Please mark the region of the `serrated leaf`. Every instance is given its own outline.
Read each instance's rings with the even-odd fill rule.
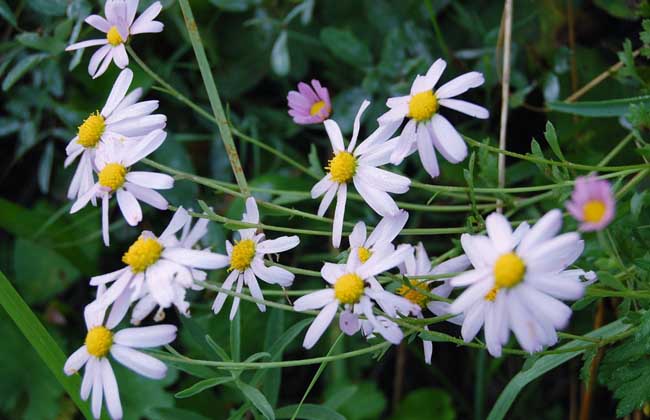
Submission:
[[[249,402],[258,409],[260,413],[268,420],[275,420],[275,415],[273,409],[269,403],[266,398],[258,389],[240,381],[237,381],[236,384],[241,391]]]
[[[234,381],[234,378],[230,376],[226,377],[220,377],[210,378],[202,380],[183,390],[176,393],[175,397],[180,399],[183,398],[187,398],[219,385],[222,385]]]
[[[571,103],[561,102],[551,102],[547,103],[547,107],[553,111],[582,116],[598,118],[603,117],[619,117],[626,114],[630,105],[635,104],[639,104],[650,101],[650,95],[636,97],[598,101],[587,101]]]

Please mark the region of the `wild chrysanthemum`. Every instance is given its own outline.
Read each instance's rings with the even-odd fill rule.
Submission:
[[[235,284],[235,292],[241,293],[243,286],[247,286],[252,296],[260,300],[264,299],[263,295],[258,283],[257,278],[269,284],[277,284],[283,287],[289,287],[293,282],[295,275],[282,267],[274,266],[269,266],[265,264],[264,256],[270,254],[277,254],[295,248],[300,242],[298,236],[285,236],[274,239],[266,240],[264,233],[257,233],[256,227],[238,230],[239,238],[233,245],[230,241],[226,241],[227,256],[221,268],[228,266],[230,273],[222,284],[222,289],[231,290]],[[254,197],[249,197],[246,201],[246,211],[243,216],[242,221],[253,224],[259,224],[259,213]],[[223,292],[219,292],[212,307],[213,311],[217,313],[221,310],[228,295]],[[234,296],[230,316],[231,320],[235,317],[241,298]],[[265,311],[266,307],[263,303],[256,303],[260,311]]]
[[[94,78],[101,76],[113,60],[119,68],[124,68],[128,65],[129,60],[125,45],[131,36],[143,33],[157,33],[163,30],[164,25],[160,22],[154,20],[163,8],[159,0],[152,4],[135,20],[138,7],[139,0],[107,0],[105,4],[105,12],[106,18],[98,15],[91,15],[86,18],[85,22],[106,34],[105,38],[87,40],[67,46],[66,51],[70,51],[89,47],[103,45],[91,57],[88,68],[89,74]]]
[[[68,358],[64,366],[64,373],[71,376],[85,366],[80,393],[83,400],[87,400],[92,393],[91,405],[93,415],[97,420],[101,415],[102,401],[105,400],[109,414],[115,420],[121,419],[123,415],[118,386],[108,355],[110,355],[121,364],[141,375],[153,379],[161,379],[165,377],[167,370],[166,365],[157,359],[136,349],[159,347],[175,340],[177,331],[177,327],[173,325],[159,325],[146,327],[128,328],[116,332],[112,331],[122,319],[118,317],[110,317],[104,322],[104,312],[93,305],[89,305],[84,312],[87,332],[84,344]]]
[[[138,200],[142,201],[161,210],[167,209],[167,200],[154,190],[173,188],[174,179],[169,175],[145,171],[131,171],[130,167],[157,149],[165,141],[166,133],[161,130],[156,130],[140,140],[127,140],[111,139],[101,144],[96,154],[95,165],[98,172],[98,181],[84,191],[80,191],[79,197],[72,206],[70,213],[75,213],[87,205],[93,198],[98,197],[102,198],[102,231],[105,245],[109,246],[109,200],[115,194],[117,198],[118,205],[127,223],[132,226],[137,225],[142,219],[142,211]]]
[[[387,125],[379,128],[369,137],[357,146],[356,144],[360,128],[360,120],[363,113],[370,103],[364,100],[355,118],[353,132],[349,145],[345,148],[342,135],[338,124],[332,120],[326,120],[324,124],[333,149],[333,155],[326,168],[328,172],[326,176],[314,185],[311,191],[311,198],[323,197],[318,210],[318,215],[323,216],[336,195],[337,200],[332,231],[332,243],[337,249],[340,245],[347,195],[348,185],[351,181],[359,193],[369,206],[381,216],[394,216],[400,211],[395,202],[388,193],[405,193],[410,188],[410,180],[406,177],[377,168],[387,163],[395,142],[386,140],[395,132],[396,125]]]
[[[465,313],[461,332],[464,340],[470,342],[484,324],[486,346],[491,355],[499,357],[511,329],[523,349],[531,353],[538,351],[557,342],[557,330],[566,327],[572,313],[571,308],[560,300],[576,300],[583,296],[586,285],[580,277],[593,278],[593,273],[586,273],[581,269],[566,270],[580,257],[585,245],[576,232],[558,235],[562,224],[562,213],[556,209],[547,213],[532,228],[513,233],[507,218],[495,212],[486,218],[487,236],[465,234],[461,236],[461,244],[474,269],[454,277],[451,281],[453,287],[470,286],[448,307],[451,313]]]
[[[102,142],[112,138],[127,138],[136,140],[158,129],[163,129],[167,123],[165,115],[157,114],[151,115],[158,107],[158,101],[154,100],[138,102],[142,94],[142,89],[137,88],[127,95],[128,90],[134,76],[130,69],[125,69],[120,73],[115,82],[104,106],[100,112],[91,113],[78,128],[77,134],[68,144],[66,148],[67,157],[63,166],[68,166],[81,155],[80,161],[70,184],[67,195],[69,199],[77,199],[94,184],[93,172],[96,151]]]
[[[408,121],[403,130],[391,156],[391,163],[398,164],[417,149],[424,168],[433,177],[439,176],[439,168],[436,156],[436,149],[448,162],[455,163],[461,162],[467,155],[467,147],[461,136],[447,119],[439,113],[440,107],[449,108],[477,118],[485,119],[489,117],[488,110],[475,104],[453,98],[484,83],[484,76],[478,72],[470,72],[459,76],[434,90],[446,66],[446,62],[438,58],[424,76],[418,75],[412,85],[409,95],[389,98],[385,104],[391,109],[378,119],[380,125],[400,123],[407,117]]]
[[[416,305],[418,309],[415,314],[418,318],[423,318],[423,311],[426,307],[437,316],[449,314],[449,303],[433,300],[423,291],[445,298],[449,296],[453,288],[449,283],[450,278],[442,277],[436,280],[416,279],[409,279],[410,286],[404,285],[397,289],[396,293],[404,297]],[[401,274],[407,277],[434,275],[441,275],[465,271],[470,265],[469,259],[464,255],[452,258],[432,268],[431,262],[422,243],[418,243],[414,251],[407,255],[400,269]],[[423,340],[425,363],[431,364],[433,346],[431,342]],[[448,320],[457,324],[462,324],[462,316],[457,316]],[[433,289],[430,285],[436,285]]]
[[[122,260],[127,266],[119,270],[91,278],[90,284],[94,286],[103,286],[113,283],[96,301],[98,306],[106,307],[112,304],[111,316],[114,312],[124,314],[132,302],[137,302],[132,312],[132,322],[137,324],[157,307],[163,309],[174,305],[181,314],[189,316],[189,305],[185,298],[187,288],[200,289],[194,282],[206,280],[206,273],[201,269],[214,269],[222,267],[227,261],[226,257],[208,250],[192,249],[198,240],[207,233],[207,220],[202,219],[190,230],[191,218],[185,209],[178,208],[167,227],[159,237],[145,230],[123,255]],[[175,235],[182,230],[180,239]]]
[[[593,176],[586,177],[577,177],[571,199],[566,204],[567,209],[575,219],[581,222],[580,231],[595,231],[604,229],[614,219],[616,204],[615,197],[609,182],[605,180],[600,180]]]
[[[398,314],[407,315],[415,310],[414,305],[407,300],[384,290],[378,283],[373,286],[369,279],[402,263],[405,256],[410,250],[408,246],[399,248],[387,255],[383,253],[375,253],[366,262],[361,263],[356,252],[351,252],[346,264],[325,263],[321,270],[321,274],[324,280],[332,286],[306,295],[301,297],[294,302],[294,308],[297,312],[322,308],[305,335],[303,346],[308,349],[314,346],[335,317],[338,307],[343,306],[344,311],[341,315],[340,322],[341,329],[348,334],[353,334],[359,330],[358,315],[363,315],[370,324],[372,331],[377,332],[393,344],[397,344],[403,339],[403,332],[391,321],[387,317],[378,318],[373,312],[374,303],[381,303],[381,308],[390,308],[388,315],[395,318]]]
[[[311,80],[311,86],[303,82],[298,83],[298,91],[290,91],[287,96],[289,108],[289,115],[293,117],[294,122],[302,125],[320,123],[327,119],[330,115],[332,109],[330,97],[327,88],[323,87],[318,80]]]

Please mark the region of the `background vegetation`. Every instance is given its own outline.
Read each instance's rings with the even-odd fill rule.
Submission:
[[[496,146],[500,102],[502,1],[388,0],[195,0],[191,3],[223,102],[227,104],[245,174],[259,197],[314,213],[317,203],[304,195],[314,180],[261,147],[266,145],[299,162],[312,174],[321,174],[329,145],[321,127],[299,127],[286,113],[286,95],[299,81],[318,78],[333,95],[333,117],[349,135],[354,115],[364,97],[372,101],[364,130],[370,133],[387,97],[405,94],[413,78],[440,56],[450,63],[444,80],[473,69],[483,72],[487,83],[466,96],[491,110],[492,119],[479,121],[447,113],[462,133]],[[85,332],[81,309],[94,295],[87,278],[119,268],[121,255],[142,228],[159,232],[171,215],[146,209],[143,224],[136,230],[114,217],[111,248],[102,246],[98,209],[87,209],[72,218],[65,193],[73,171],[63,169],[64,148],[85,116],[100,108],[117,74],[115,66],[95,81],[85,71],[90,54],[63,52],[72,39],[87,39],[92,32],[82,19],[99,8],[98,2],[82,0],[0,0],[0,147],[0,267],[66,354],[77,348]],[[609,165],[637,164],[650,155],[646,142],[650,121],[647,97],[650,75],[645,56],[650,36],[641,20],[650,10],[646,1],[518,0],[514,7],[508,150],[554,160],[596,164],[620,144]],[[648,355],[650,334],[646,317],[650,265],[646,181],[639,179],[624,191],[617,220],[606,237],[589,236],[583,267],[599,272],[601,296],[591,295],[576,304],[570,332],[581,335],[617,319],[636,324],[635,335],[598,351],[595,347],[537,379],[520,391],[507,418],[576,419],[587,394],[592,400],[591,419],[630,415],[640,419],[639,409],[650,395]],[[485,418],[512,377],[531,366],[540,356],[491,358],[482,350],[435,342],[433,365],[423,364],[419,340],[387,351],[381,358],[361,357],[329,363],[305,402],[327,408],[351,420],[374,419]],[[80,419],[71,399],[6,314],[0,311],[0,414],[10,419]],[[235,387],[218,386],[182,399],[174,396],[198,380],[182,370],[172,369],[165,381],[151,381],[117,368],[126,419],[215,419],[252,417],[254,401]],[[181,171],[229,182],[235,182],[215,125],[186,107],[131,60],[136,82],[161,103],[160,111],[168,116],[169,139],[151,159]],[[164,33],[137,37],[132,45],[144,62],[175,88],[204,109],[210,108],[179,7],[173,0],[163,0]],[[516,204],[537,193],[499,194],[520,220],[537,217],[549,208],[562,207],[572,188],[566,183],[580,171],[513,159],[507,169],[508,186],[559,184],[530,206]],[[196,293],[191,320],[167,314],[182,330],[174,347],[191,358],[218,359],[203,335],[236,356],[226,310],[214,317],[209,308],[215,292]],[[248,384],[255,380],[280,419],[292,415],[287,407],[300,402],[319,365],[267,370],[256,381],[255,371],[242,374]],[[241,304],[241,358],[267,350],[281,334],[306,317],[273,309],[261,317],[253,304]],[[471,178],[467,177],[468,164],[444,165],[437,185],[496,187],[496,154],[475,146]],[[182,179],[166,196],[174,205],[198,208],[196,200],[203,199],[219,213],[238,220],[244,203]],[[408,227],[431,228],[457,226],[476,229],[489,205],[476,212],[413,212]],[[318,271],[323,259],[333,259],[322,238],[303,236],[295,260],[281,262]],[[326,355],[339,333],[334,328],[328,338],[307,354],[295,339],[284,348],[284,360]],[[438,256],[457,244],[458,235],[404,236],[403,241],[423,240],[431,256]],[[413,204],[468,203],[468,198],[415,190],[407,198]],[[612,66],[616,67],[578,100],[609,101],[596,106],[571,106],[563,101]],[[324,224],[265,212],[265,223],[324,229]],[[213,222],[204,243],[221,249],[229,231]],[[364,206],[350,206],[347,219],[376,223],[376,215]],[[414,158],[400,168],[412,178],[432,183]],[[338,353],[368,346],[361,337],[341,340],[331,351]],[[298,288],[320,287],[319,279],[297,276]],[[434,328],[457,337],[457,328],[441,324]],[[199,367],[191,374],[207,376],[222,372]],[[223,273],[214,273],[212,280],[221,282]]]

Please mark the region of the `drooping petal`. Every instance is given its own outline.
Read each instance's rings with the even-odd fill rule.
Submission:
[[[113,85],[112,89],[104,106],[101,111],[101,115],[105,117],[109,116],[118,105],[124,98],[128,89],[132,82],[133,78],[133,72],[127,68],[121,71]]]
[[[167,368],[163,362],[153,357],[136,350],[115,343],[111,348],[110,353],[117,361],[126,367],[143,376],[153,379],[161,379],[165,377],[167,370]]]
[[[71,375],[79,371],[86,363],[89,360],[90,356],[85,345],[78,349],[71,355],[69,356],[64,365],[63,371],[67,375]]]
[[[331,322],[336,314],[338,306],[338,301],[333,301],[325,306],[316,317],[307,331],[302,345],[307,349],[312,348],[320,338]]]

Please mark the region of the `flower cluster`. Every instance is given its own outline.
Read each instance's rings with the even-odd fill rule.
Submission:
[[[386,165],[397,165],[417,150],[424,170],[433,178],[440,174],[436,151],[452,164],[462,162],[469,152],[463,138],[440,112],[445,107],[481,119],[489,118],[487,109],[455,97],[484,83],[483,74],[471,71],[435,88],[447,65],[439,58],[424,75],[417,75],[408,95],[387,99],[388,110],[377,119],[377,127],[366,139],[360,139],[363,114],[371,103],[364,99],[356,115],[350,140],[346,141],[337,122],[329,118],[333,110],[328,90],[317,80],[298,84],[298,90],[288,93],[289,114],[297,124],[322,124],[331,144],[326,175],[311,188],[311,198],[322,198],[316,214],[322,219],[336,197],[331,236],[333,248],[339,248],[344,234],[346,202],[352,186],[381,220],[370,233],[364,221],[357,221],[348,237],[349,246],[338,263],[324,262],[320,271],[326,287],[299,297],[293,304],[294,311],[318,311],[302,342],[306,349],[314,347],[336,316],[345,335],[360,333],[369,340],[378,336],[398,345],[407,333],[422,332],[425,362],[432,363],[433,345],[427,338],[426,313],[460,326],[463,339],[471,342],[483,327],[488,352],[499,357],[512,331],[523,349],[532,353],[557,343],[557,330],[567,327],[572,311],[563,301],[580,299],[589,283],[595,280],[595,274],[572,266],[582,253],[585,245],[578,232],[560,233],[563,215],[557,208],[546,213],[532,227],[524,221],[514,228],[502,214],[494,213],[485,218],[485,234],[463,234],[459,239],[464,254],[433,265],[423,244],[394,243],[410,218],[390,194],[405,194],[411,186],[410,178],[387,169]],[[261,228],[256,198],[246,197],[242,225],[233,241],[225,241],[226,256],[200,244],[207,232],[210,214],[197,214],[178,206],[166,228],[159,235],[144,230],[122,255],[123,269],[92,277],[89,284],[97,288],[96,299],[84,308],[87,331],[84,345],[70,356],[63,369],[68,376],[85,367],[80,396],[86,400],[92,395],[92,413],[98,419],[104,399],[112,419],[123,418],[119,390],[108,356],[140,374],[158,380],[166,375],[165,364],[135,349],[162,346],[175,340],[177,329],[173,325],[138,326],[113,332],[131,309],[130,322],[137,326],[152,314],[156,323],[165,318],[165,309],[173,307],[183,316],[190,317],[188,290],[203,290],[210,269],[226,271],[211,309],[220,312],[228,296],[233,296],[230,319],[236,316],[242,296],[254,301],[261,312],[267,309],[259,281],[284,288],[292,286],[297,270],[278,264],[272,257],[299,246],[299,236],[282,236],[268,240]],[[159,101],[142,99],[142,88],[130,90],[133,78],[125,45],[135,34],[163,31],[163,24],[154,20],[163,7],[156,1],[136,19],[138,0],[106,0],[105,17],[90,15],[85,22],[107,34],[105,38],[69,45],[68,50],[103,45],[91,58],[88,71],[94,79],[104,73],[112,61],[122,69],[100,111],[90,113],[66,148],[66,167],[79,158],[68,192],[72,213],[101,201],[102,237],[108,247],[110,200],[114,196],[127,224],[134,227],[144,219],[140,201],[160,210],[168,210],[168,201],[157,191],[173,188],[174,180],[170,175],[133,169],[136,164],[162,146],[167,136],[165,114],[155,114]],[[613,220],[615,207],[610,184],[593,176],[578,179],[568,210],[580,223],[581,231],[601,230]],[[409,317],[421,319],[409,324]]]

